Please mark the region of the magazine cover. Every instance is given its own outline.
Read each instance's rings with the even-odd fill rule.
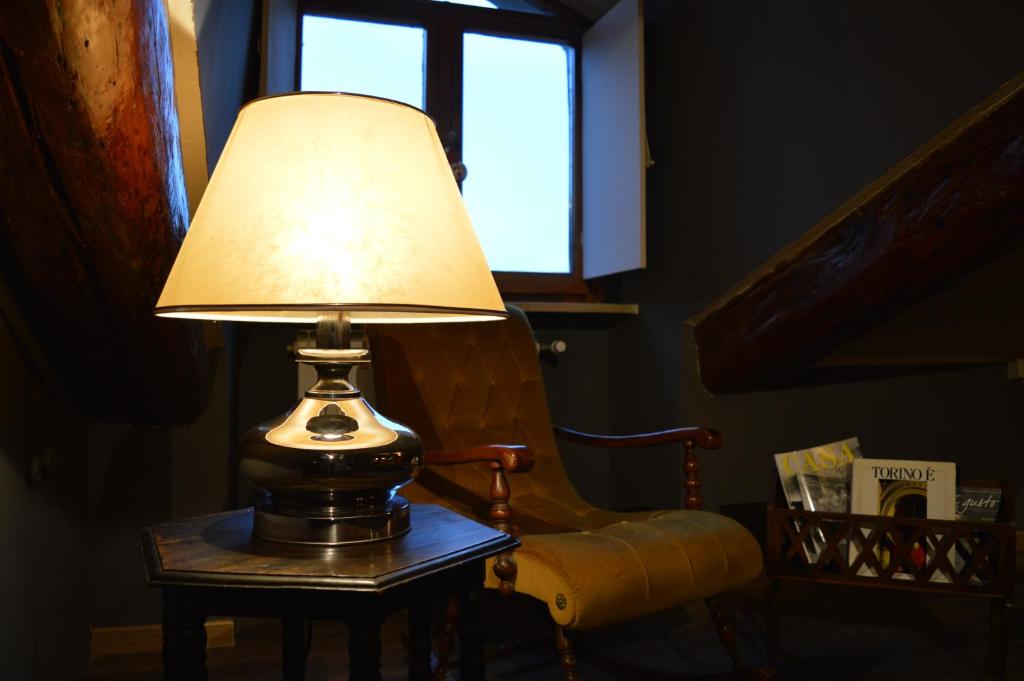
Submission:
[[[837,494],[836,485],[848,489],[851,471],[850,463],[861,456],[859,441],[855,437],[806,449],[776,454],[775,461],[786,502],[790,509],[816,511],[832,510],[838,503],[842,505],[840,512],[849,512],[849,494],[845,494],[845,501],[837,501],[831,497],[826,502],[828,509],[819,507],[819,499],[824,495]],[[825,543],[823,533],[819,529],[805,538],[804,547],[809,564],[816,562]]]
[[[796,477],[800,491],[802,505],[805,510],[817,512],[848,513],[850,508],[850,494],[851,482],[850,477],[839,472],[831,471],[820,473],[798,473]]]
[[[801,496],[801,502],[804,510],[818,512],[848,513],[850,508],[851,468],[848,465],[816,473],[799,472],[796,476]],[[811,544],[807,546],[809,559],[813,562],[818,561],[827,544],[827,540],[824,531],[816,526],[810,534]],[[842,538],[837,545],[844,561],[848,553],[848,541]],[[823,525],[832,532],[837,525],[836,521],[822,520]]]
[[[997,517],[1002,497],[1002,490],[998,488],[974,487],[956,487],[956,518],[960,520],[978,522],[995,522]],[[961,572],[973,557],[973,548],[966,538],[960,538],[956,545],[956,569]],[[973,574],[970,579],[971,584],[982,584],[977,574]]]
[[[801,473],[808,475],[827,475],[849,479],[851,462],[861,457],[859,440],[855,437],[806,449],[775,454],[776,465],[787,504],[791,509],[814,510],[804,506],[797,474]],[[849,508],[845,508],[840,512],[847,512]]]
[[[957,520],[995,522],[1002,498],[1002,490],[997,488],[965,487],[956,487],[956,516]]]
[[[851,512],[855,514],[877,515],[901,518],[924,518],[952,520],[956,518],[956,505],[955,464],[946,462],[870,459],[859,459],[853,463]],[[910,565],[900,565],[892,575],[897,578],[910,579],[914,578],[908,570],[922,570],[932,556],[934,548],[925,542],[925,546],[916,544],[909,548]],[[887,535],[879,541],[876,553],[883,568],[888,568],[896,542],[910,538],[894,537]],[[876,570],[864,564],[857,572],[862,575],[877,576]],[[938,571],[932,575],[932,581],[949,581],[949,577]],[[850,550],[850,562],[857,558],[857,550]]]

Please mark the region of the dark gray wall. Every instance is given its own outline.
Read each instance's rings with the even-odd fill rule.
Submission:
[[[74,406],[11,298],[5,281],[0,282],[0,486],[0,679],[15,681],[34,679],[55,681],[82,677],[88,658],[90,611],[89,589],[90,575],[88,556],[87,447],[88,418]],[[33,459],[40,465],[41,476],[32,477]]]
[[[262,2],[255,0],[232,0],[228,2],[213,0],[194,0],[194,14],[207,149],[207,164],[211,174],[217,162],[242,104],[257,95],[259,75],[259,62],[256,46],[260,33]]]
[[[649,174],[648,269],[619,276],[618,293],[623,300],[641,303],[641,317],[618,324],[611,332],[611,347],[629,361],[612,361],[611,427],[620,431],[653,428],[681,421],[710,425],[725,432],[725,449],[703,458],[708,506],[765,500],[770,477],[770,454],[854,435],[861,437],[865,455],[958,461],[967,476],[1019,479],[1024,471],[1024,384],[1007,382],[1005,365],[836,386],[712,398],[698,385],[692,341],[684,322],[736,281],[1024,67],[1024,45],[1018,30],[1024,20],[1024,3],[917,0],[826,3],[807,0],[763,1],[648,1],[647,82],[649,136],[656,164]],[[679,505],[678,454],[668,450],[616,458],[611,467],[611,501],[616,507]]]
[[[139,529],[146,525],[223,510],[230,507],[234,474],[232,417],[234,389],[233,337],[220,324],[207,327],[214,381],[208,407],[194,424],[167,428],[130,426],[123,424],[93,424],[89,434],[92,535],[91,549],[93,622],[97,627],[160,622],[159,593],[145,586],[138,557],[137,540]],[[227,2],[196,0],[194,10],[208,166],[214,168],[242,103],[256,95],[259,71],[254,42],[258,34],[260,3],[255,0],[234,0]]]
[[[91,510],[92,625],[97,626],[117,626],[160,622],[160,600],[158,591],[145,587],[138,551],[139,529],[148,525],[229,509],[231,469],[229,421],[230,387],[230,346],[221,346],[211,350],[210,357],[213,375],[213,385],[206,410],[195,422],[182,426],[164,427],[93,423],[90,428],[88,443],[90,454],[89,482]]]
[[[613,360],[610,330],[622,320],[616,316],[553,315],[537,314],[531,320],[537,340],[546,343],[556,340],[565,340],[568,350],[553,363],[544,358],[541,363],[552,421],[556,425],[597,433],[610,433],[610,406],[613,387],[609,370]],[[610,507],[611,458],[608,450],[561,442],[559,447],[567,473],[581,496],[588,501],[601,507]],[[509,484],[515,485],[514,475]]]

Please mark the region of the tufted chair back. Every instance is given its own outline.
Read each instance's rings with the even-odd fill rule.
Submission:
[[[512,504],[516,525],[526,533],[592,529],[613,521],[612,515],[583,502],[569,482],[555,442],[532,330],[522,310],[510,306],[508,320],[476,323],[377,325],[368,327],[377,406],[381,413],[412,428],[422,438],[426,451],[457,450],[487,444],[528,445],[537,461],[532,472],[512,476]],[[401,492],[413,501],[439,503],[484,520],[490,504],[488,493],[491,477],[487,464],[430,467]]]

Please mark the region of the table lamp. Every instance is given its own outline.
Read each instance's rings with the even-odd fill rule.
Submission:
[[[413,106],[368,96],[336,93],[296,93],[253,100],[242,108],[157,303],[156,315],[211,320],[316,323],[316,347],[297,351],[297,361],[314,365],[318,379],[291,411],[254,428],[241,441],[241,473],[267,496],[254,512],[254,534],[270,540],[308,544],[333,545],[387,539],[409,530],[409,503],[395,493],[423,467],[422,445],[412,430],[378,415],[347,378],[354,365],[370,363],[367,351],[349,348],[350,324],[483,321],[507,316],[431,119]]]

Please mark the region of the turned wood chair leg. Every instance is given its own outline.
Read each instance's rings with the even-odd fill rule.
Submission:
[[[511,492],[504,472],[500,464],[495,463],[491,465],[492,477],[489,491],[492,503],[489,512],[489,516],[492,526],[501,531],[513,536],[517,534],[515,526],[511,522],[512,512],[509,502]],[[497,555],[493,568],[493,572],[500,580],[499,590],[502,595],[510,595],[514,592],[514,588],[517,575],[517,565],[512,551]]]
[[[766,609],[767,639],[767,659],[769,664],[774,664],[778,654],[779,644],[779,624],[778,620],[779,616],[779,604],[780,580],[776,579],[769,579],[767,588]]]
[[[685,491],[684,506],[685,510],[701,510],[703,506],[703,500],[701,491],[700,468],[694,441],[686,440],[684,444],[683,466],[684,470],[683,486]]]
[[[561,669],[563,670],[565,681],[580,681],[577,669],[577,661],[575,652],[570,633],[560,626],[555,625],[555,635],[556,645],[558,650]]]
[[[710,612],[710,616],[716,627],[717,634],[727,651],[732,661],[735,670],[747,668],[739,650],[732,616],[721,608],[717,598],[708,598],[705,602]]]
[[[516,529],[511,521],[512,511],[509,505],[510,489],[503,469],[500,463],[491,463],[492,477],[489,491],[492,503],[489,513],[489,518],[493,527],[515,537]],[[449,668],[451,652],[459,621],[459,600],[456,595],[449,599],[445,614],[445,619],[438,644],[437,659],[433,677],[435,681],[444,681]],[[517,573],[517,565],[512,551],[497,555],[492,571],[500,580],[499,592],[506,596],[514,593],[514,586]]]

